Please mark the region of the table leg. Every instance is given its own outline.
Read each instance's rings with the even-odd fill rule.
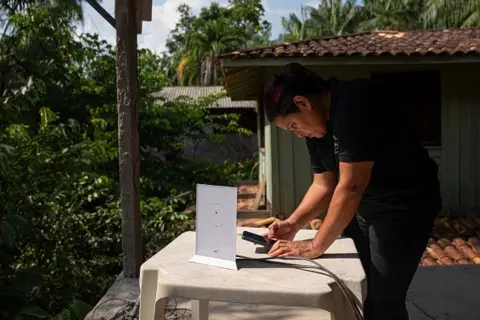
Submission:
[[[166,298],[163,298],[156,301],[154,309],[154,320],[164,320],[165,318],[165,314]]]
[[[192,300],[191,304],[192,314],[192,320],[208,320],[209,314],[209,301],[207,300]]]

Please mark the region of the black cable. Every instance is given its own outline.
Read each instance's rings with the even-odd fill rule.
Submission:
[[[236,255],[243,260],[248,261],[259,261],[269,263],[284,264],[289,266],[295,268],[306,271],[306,266],[301,266],[289,263],[284,262],[276,261],[277,259],[290,260],[299,260],[308,261],[315,265],[315,267],[319,269],[324,272],[323,274],[333,278],[339,287],[342,293],[348,302],[354,312],[356,320],[363,320],[362,309],[362,305],[358,298],[354,295],[352,291],[346,286],[344,282],[333,273],[314,260],[313,259],[297,257],[273,257],[255,258]]]
[[[185,308],[178,308],[177,300],[173,297],[170,297],[172,298],[168,298],[173,300],[173,306],[169,306],[168,302],[166,303],[164,316],[166,320],[186,320],[187,313],[189,315],[191,315],[191,310]]]

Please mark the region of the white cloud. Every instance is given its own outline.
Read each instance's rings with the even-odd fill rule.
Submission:
[[[113,27],[104,19],[88,4],[84,1],[82,5],[84,14],[84,21],[83,25],[78,26],[78,33],[97,33],[105,40],[112,44],[116,43],[115,42],[115,31]],[[114,12],[115,0],[103,0],[101,4],[105,10],[113,16]]]
[[[203,0],[166,0],[161,4],[154,4],[152,10],[152,21],[148,22],[144,22],[142,33],[138,38],[138,44],[140,48],[147,48],[159,53],[165,49],[165,43],[169,33],[175,26],[180,17],[177,9],[180,4],[187,3],[192,9],[194,14],[198,13],[202,7],[207,6],[213,2],[226,3],[226,0],[221,1]],[[78,32],[98,33],[101,37],[113,45],[115,41],[115,31],[89,4],[83,3],[85,19],[84,25],[79,27]],[[114,14],[114,6],[115,0],[103,0],[101,4],[113,17]]]

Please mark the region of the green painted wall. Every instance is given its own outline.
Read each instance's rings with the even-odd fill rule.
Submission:
[[[339,79],[349,79],[357,77],[369,78],[371,72],[388,72],[414,70],[441,70],[442,76],[442,146],[429,148],[430,155],[439,164],[444,206],[444,215],[480,215],[480,65],[466,64],[442,66],[444,65],[408,66],[402,65],[326,67],[311,68],[325,78],[333,76]],[[291,134],[268,124],[266,126],[265,159],[267,179],[267,200],[271,205],[272,214],[289,214],[298,206],[310,184],[312,177],[308,153],[303,139],[300,139]],[[279,70],[275,68],[268,69],[267,76]]]

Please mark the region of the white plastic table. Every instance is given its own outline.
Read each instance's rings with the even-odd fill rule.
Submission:
[[[258,261],[237,261],[239,270],[230,270],[189,262],[195,251],[195,232],[185,232],[142,265],[140,277],[140,320],[163,320],[166,299],[170,297],[192,299],[192,311],[193,319],[204,320],[208,319],[208,311],[209,301],[218,301],[250,304],[273,305],[318,308],[330,312],[332,319],[339,320],[354,319],[351,308],[332,278],[315,272],[319,271],[308,261],[277,260],[311,267],[306,271]],[[352,240],[348,238],[338,238],[322,257],[316,260],[343,280],[360,301],[363,301],[366,293],[366,277]],[[260,234],[267,232],[265,228],[239,228],[237,230],[237,254],[250,257],[267,257],[266,251],[260,247],[241,239],[241,233],[246,230]],[[313,238],[316,230],[301,230],[294,240],[302,240]]]

